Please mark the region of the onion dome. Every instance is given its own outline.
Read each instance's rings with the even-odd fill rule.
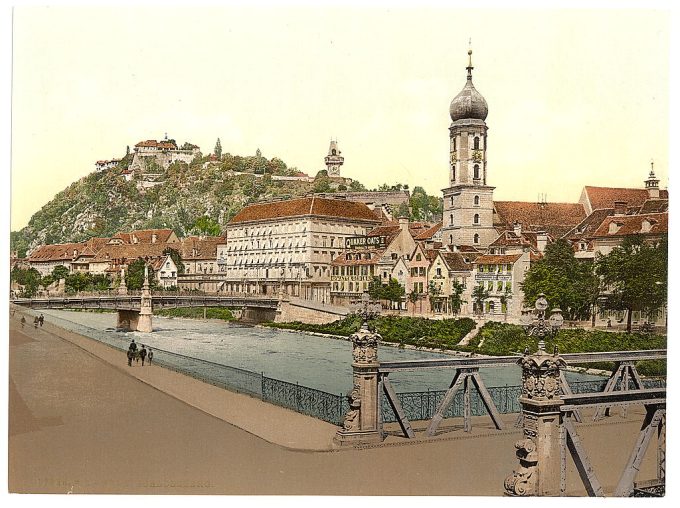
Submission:
[[[467,81],[463,89],[452,101],[450,105],[450,115],[453,122],[465,119],[472,119],[485,120],[488,113],[488,106],[486,101],[482,95],[476,90],[472,82],[472,71],[473,67],[471,61],[472,50],[468,51],[469,58]]]

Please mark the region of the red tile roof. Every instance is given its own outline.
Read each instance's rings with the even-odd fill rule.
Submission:
[[[614,211],[613,208],[607,208],[603,209],[599,209],[595,210],[577,225],[564,235],[564,238],[574,241],[585,237],[589,237],[602,223],[608,216],[613,215]]]
[[[121,240],[125,243],[130,244],[134,244],[134,239],[135,237],[138,243],[152,243],[153,235],[156,235],[155,243],[163,243],[168,242],[173,233],[172,229],[163,228],[165,229],[158,229],[136,230],[129,232],[119,232],[110,239],[117,239]]]
[[[475,264],[511,264],[517,261],[523,254],[496,255],[489,255],[485,254],[478,257],[472,262]]]
[[[442,227],[442,222],[438,222],[438,223],[431,227],[423,231],[414,238],[419,241],[424,240],[430,240]]]
[[[466,262],[466,258],[461,253],[457,252],[442,252],[441,254],[446,264],[451,271],[469,271],[472,269],[472,265],[470,262]]]
[[[363,250],[356,251],[346,251],[339,253],[331,263],[332,266],[340,266],[371,265],[378,264],[385,250],[386,249],[369,249]],[[351,259],[347,260],[347,254],[351,254]],[[361,259],[356,259],[357,255],[359,255]],[[366,259],[368,255],[370,255],[370,259]]]
[[[649,197],[649,192],[645,189],[621,188],[603,187],[585,186],[584,189],[592,209],[613,208],[615,201],[624,201],[630,206],[641,206]],[[659,190],[660,199],[668,199],[668,190]]]
[[[41,262],[62,261],[66,261],[70,262],[73,259],[74,249],[77,256],[85,247],[85,243],[66,243],[64,244],[58,244],[44,245],[37,248],[27,257],[27,262]]]
[[[544,230],[554,237],[560,237],[584,219],[586,215],[583,206],[578,203],[540,203],[509,201],[494,201],[495,214],[494,219],[494,226],[502,228],[511,229],[515,222],[520,222],[524,230]]]
[[[135,147],[155,147],[161,149],[165,149],[176,150],[177,148],[176,144],[167,141],[163,141],[159,142],[155,140],[145,140],[147,141],[142,141],[136,144]]]
[[[217,245],[224,242],[224,237],[206,237],[190,236],[181,240],[181,246],[178,250],[182,259],[185,260],[192,260],[205,259],[216,260],[217,256]]]
[[[668,235],[668,212],[663,213],[659,213],[635,215],[629,215],[611,216],[606,218],[597,229],[592,236],[596,238],[603,237],[620,237],[629,236],[637,234],[650,235]],[[642,226],[645,221],[649,223],[650,227],[649,231],[643,231]],[[619,228],[610,232],[610,224],[615,223]]]
[[[668,211],[668,200],[656,199],[649,199],[640,207],[639,213],[643,214],[648,213],[656,213]]]
[[[263,203],[257,203],[245,207],[231,220],[229,224],[267,220],[290,217],[315,216],[328,217],[353,220],[361,222],[378,223],[375,215],[365,204],[356,202],[315,197],[305,197],[291,200]]]

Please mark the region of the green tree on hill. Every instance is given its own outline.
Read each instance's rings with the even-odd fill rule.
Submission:
[[[220,160],[222,155],[222,148],[220,139],[218,136],[214,149],[214,155],[216,156],[218,160]]]
[[[195,234],[211,236],[219,236],[221,233],[221,228],[219,224],[211,218],[205,215],[198,218],[193,224],[190,229]]]

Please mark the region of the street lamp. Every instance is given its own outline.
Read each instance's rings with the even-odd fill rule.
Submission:
[[[523,314],[521,320],[522,325],[523,325],[528,336],[533,337],[539,337],[538,346],[539,352],[545,352],[545,337],[555,335],[563,325],[564,321],[562,314],[561,309],[555,307],[551,312],[549,318],[546,323],[546,312],[548,308],[548,302],[543,293],[540,293],[535,303],[534,318],[529,314]]]

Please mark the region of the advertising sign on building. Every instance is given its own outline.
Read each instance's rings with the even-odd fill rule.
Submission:
[[[356,237],[350,237],[346,239],[346,248],[367,247],[373,247],[384,248],[386,245],[386,236],[373,236],[369,237],[365,236],[358,236]]]

